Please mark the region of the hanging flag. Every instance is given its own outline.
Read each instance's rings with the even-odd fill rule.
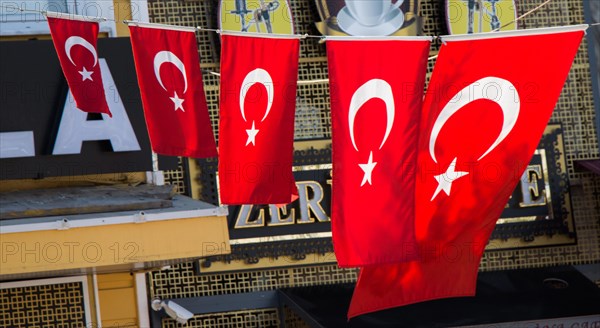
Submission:
[[[495,224],[535,150],[559,96],[587,26],[492,33],[480,35],[442,37],[443,44],[425,97],[420,127],[418,165],[419,172],[416,187],[416,235],[419,247],[420,260],[377,267],[365,267],[361,271],[349,311],[349,317],[372,311],[434,299],[474,295],[479,262]]]
[[[157,153],[172,156],[183,156],[197,158],[213,157],[217,155],[215,142],[205,97],[194,28],[177,28],[172,29],[158,28],[157,25],[133,23],[138,26],[129,26],[136,69],[148,131],[153,151]]]
[[[331,37],[327,39],[327,49],[331,100],[333,163],[332,228],[334,248],[338,264],[342,267],[359,266],[407,261],[416,258],[414,228],[414,196],[417,152],[418,122],[420,118],[428,55],[431,37],[392,37],[375,40]]]
[[[91,113],[105,113],[112,117],[107,103],[101,75],[97,47],[97,42],[99,27],[98,22],[80,20],[79,16],[71,15],[71,19],[58,18],[60,13],[47,12],[46,14],[53,42],[65,77],[78,109]]]
[[[222,204],[278,204],[291,202],[297,191],[292,173],[294,129],[294,118],[299,49],[299,36],[292,36],[226,32],[221,36],[221,64],[219,165],[218,170],[220,199]]]

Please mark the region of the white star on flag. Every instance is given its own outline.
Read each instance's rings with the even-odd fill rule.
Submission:
[[[259,130],[255,128],[255,123],[253,120],[252,124],[252,128],[250,129],[246,129],[247,135],[248,133],[248,138],[245,146],[248,146],[251,142],[253,146],[254,144],[255,146],[255,140],[256,136],[259,131]]]
[[[86,71],[88,70],[84,67],[83,66],[83,70],[78,72],[82,75],[82,81],[89,80],[93,81],[92,77],[93,71]]]
[[[372,185],[372,172],[377,163],[378,162],[373,162],[373,155],[371,150],[369,158],[368,163],[364,164],[358,164],[360,168],[364,171],[364,174],[363,179],[361,183],[361,187],[367,183],[368,181],[369,185]]]
[[[455,158],[451,163],[447,169],[446,172],[441,174],[434,177],[438,181],[438,186],[433,195],[430,201],[433,201],[436,197],[442,190],[449,196],[450,196],[451,187],[453,182],[459,178],[469,174],[469,172],[455,171],[456,164],[457,158]]]
[[[185,112],[185,111],[182,105],[185,100],[186,99],[183,99],[179,98],[176,92],[174,92],[174,96],[173,97],[169,97],[173,102],[175,107],[174,110],[176,111],[179,109],[181,109],[181,111]]]

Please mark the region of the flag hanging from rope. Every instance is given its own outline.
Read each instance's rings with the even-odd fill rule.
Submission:
[[[218,173],[220,200],[222,204],[289,204],[297,193],[292,170],[294,130],[294,116],[296,100],[296,85],[298,70],[299,36],[277,36],[250,34],[223,33],[221,40],[221,79],[220,102],[219,155]]]
[[[416,258],[414,230],[414,193],[417,151],[418,123],[421,113],[421,109],[430,42],[431,37],[389,37],[377,40],[330,37],[326,42],[329,68],[332,126],[332,147],[333,179],[331,220],[335,253],[339,266],[348,267],[401,262]]]
[[[349,311],[349,317],[392,307],[434,299],[474,295],[479,262],[495,224],[533,154],[560,94],[587,26],[568,27],[493,33],[482,35],[456,36],[442,37],[443,42],[425,98],[419,129],[418,176],[416,183],[416,236],[419,248],[420,260],[380,266],[365,267],[361,270]]]
[[[129,26],[136,69],[148,131],[153,151],[162,155],[202,158],[217,156],[216,146],[205,97],[195,34],[193,29],[184,30],[164,29],[149,25],[147,27]]]
[[[55,49],[57,53],[63,73],[66,79],[78,109],[91,113],[103,113],[112,116],[107,103],[101,75],[97,45],[99,26],[98,22],[54,17],[47,13],[47,19]]]

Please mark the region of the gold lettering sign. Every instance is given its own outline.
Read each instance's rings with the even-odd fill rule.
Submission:
[[[267,257],[280,260],[287,257],[294,263],[300,263],[309,254],[332,254],[330,217],[332,182],[332,164],[318,164],[331,160],[331,140],[320,140],[318,141],[303,141],[295,143],[295,158],[298,162],[310,164],[293,167],[299,198],[295,202],[279,207],[274,205],[242,206],[229,206],[229,231],[232,248],[232,254],[211,261],[238,261],[243,266],[272,266],[272,262],[264,262],[261,258]],[[567,169],[563,146],[562,128],[559,124],[548,125],[536,151],[522,174],[500,218],[485,250],[568,244],[575,242],[575,231],[566,171]],[[364,203],[365,219],[369,216],[369,203]],[[214,165],[203,170],[215,173],[216,165],[208,163]],[[328,260],[319,260],[335,262],[333,254]],[[369,222],[376,222],[376,218],[371,217]],[[283,262],[277,265],[287,265]]]
[[[276,205],[268,205],[269,219],[265,217],[265,208],[258,209],[256,217],[251,217],[251,215],[254,205],[242,205],[236,217],[234,229],[245,228],[251,228],[269,226],[278,226],[296,224],[302,224],[318,222],[329,222],[330,219],[321,203],[324,197],[324,190],[322,185],[316,181],[302,181],[297,183],[299,198],[297,201],[299,204],[299,216],[296,218],[296,209],[292,208],[288,210],[286,206],[277,207]]]
[[[574,241],[570,195],[566,178],[566,164],[562,147],[562,128],[558,125],[549,125],[538,147],[520,178],[497,223],[497,227],[491,237],[492,242],[491,248],[521,247],[525,244],[534,246],[546,239],[543,243],[562,244]],[[331,223],[330,219],[332,180],[332,164],[308,164],[293,167],[299,198],[292,203],[284,206],[266,205],[257,205],[229,206],[229,215],[230,237],[233,243],[250,244],[262,238],[272,238],[290,240],[301,240],[315,238],[329,238],[331,234]],[[295,156],[304,163],[331,159],[331,141],[305,141],[295,143],[296,152]],[[369,204],[365,203],[365,216],[369,215]],[[374,223],[376,218],[371,218]]]
[[[303,166],[293,168],[297,172],[317,172],[327,168],[327,173],[320,181],[314,180],[296,181],[299,199],[292,204],[285,206],[268,205],[264,206],[242,205],[237,212],[235,219],[234,229],[256,228],[284,226],[299,224],[305,224],[330,222],[329,207],[324,205],[325,187],[331,189],[331,175],[330,164],[315,166]],[[545,209],[550,202],[551,198],[550,184],[548,178],[546,159],[546,154],[544,150],[536,150],[533,160],[535,163],[528,166],[522,175],[519,183],[505,209],[517,210],[523,208],[537,208]],[[539,218],[539,215],[527,215],[519,216],[506,212],[497,224],[533,221]],[[545,210],[543,217],[548,214]]]
[[[545,190],[539,190],[538,183],[544,178],[542,175],[542,169],[541,165],[529,165],[522,176],[520,180],[520,184],[522,196],[522,200],[519,204],[520,207],[542,206],[546,206],[546,195]],[[544,181],[545,185],[548,185],[547,181]]]

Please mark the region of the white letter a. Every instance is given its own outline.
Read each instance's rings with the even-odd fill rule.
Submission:
[[[137,151],[141,150],[140,146],[126,112],[118,91],[116,92],[114,101],[108,103],[113,116],[111,119],[107,114],[102,114],[102,120],[97,120],[87,121],[87,113],[76,108],[74,99],[70,91],[69,91],[63,111],[57,136],[53,150],[53,155],[72,154],[80,154],[83,141],[88,141],[109,140],[115,152],[132,151]],[[117,90],[116,86],[105,59],[101,58],[99,60],[105,93],[109,90]],[[108,100],[110,98],[105,94]]]

